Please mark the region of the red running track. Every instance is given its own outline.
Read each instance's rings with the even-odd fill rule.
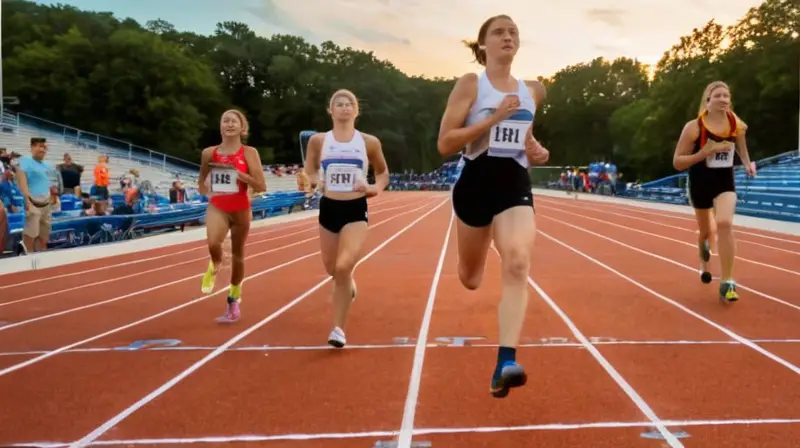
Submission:
[[[496,305],[499,294],[500,259],[491,251],[482,288],[471,292],[462,288],[457,277],[455,228],[447,193],[386,193],[370,203],[371,230],[355,277],[360,291],[347,326],[349,347],[339,351],[325,346],[330,326],[330,283],[319,260],[315,217],[254,230],[249,242],[242,320],[233,326],[217,326],[213,320],[224,308],[224,290],[205,296],[198,289],[206,258],[202,242],[2,277],[0,281],[0,349],[0,446],[161,446],[358,447],[711,447],[793,447],[800,438],[800,299],[795,291],[800,263],[799,239],[772,232],[740,228],[737,268],[742,300],[731,306],[718,303],[715,283],[704,285],[698,279],[693,223],[683,215],[634,207],[547,197],[537,197],[537,238],[530,279],[530,301],[519,359],[529,371],[530,383],[500,401],[487,392],[496,351]],[[142,340],[173,340],[151,343],[133,350],[129,345]]]

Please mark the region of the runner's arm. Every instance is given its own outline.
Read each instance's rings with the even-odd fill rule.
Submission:
[[[206,183],[206,180],[210,171],[209,163],[213,149],[214,148],[208,147],[210,148],[205,148],[201,154],[201,164],[200,171],[198,179],[198,191],[201,195],[206,196],[209,194],[209,187]]]
[[[683,128],[674,152],[673,159],[673,165],[676,170],[683,171],[687,169],[705,158],[708,154],[701,150],[694,154],[692,153],[694,142],[699,136],[699,127],[696,121],[693,120],[686,123]]]
[[[318,174],[320,166],[320,156],[324,135],[317,133],[312,136],[309,140],[306,151],[306,159],[304,162],[304,168],[303,168],[308,176],[308,180],[312,190],[316,189],[318,182]]]
[[[389,183],[389,174],[388,165],[385,159],[380,140],[376,137],[368,134],[364,134],[369,162],[372,166],[375,177],[375,186],[378,192],[384,191],[387,187]]]
[[[547,92],[546,88],[543,83],[537,80],[526,82],[526,84],[530,90],[534,100],[536,106],[537,112],[545,101],[547,97]]]
[[[478,84],[478,78],[474,73],[464,74],[457,82],[450,94],[441,122],[437,145],[439,153],[444,157],[448,157],[458,152],[470,142],[474,141],[491,128],[495,123],[495,117],[491,115],[469,127],[463,127],[470,109],[477,96]]]
[[[750,158],[746,140],[746,133],[748,126],[736,116],[737,122],[736,151],[739,155],[745,168],[751,164],[751,160]]]
[[[265,193],[267,188],[264,171],[258,151],[254,147],[246,146],[244,154],[248,164],[248,173],[236,172],[239,178],[252,188],[253,192],[261,194]]]

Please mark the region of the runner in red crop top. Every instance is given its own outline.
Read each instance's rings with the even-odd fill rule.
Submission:
[[[238,192],[230,194],[214,194],[209,198],[209,202],[224,212],[229,213],[245,210],[250,208],[250,198],[248,194],[248,184],[237,178],[235,181],[238,186]],[[223,165],[232,166],[238,171],[247,174],[249,167],[247,159],[245,156],[245,147],[241,146],[234,154],[220,154],[219,147],[215,147],[211,155],[210,166],[217,165]]]
[[[244,277],[244,248],[249,231],[252,214],[248,186],[258,193],[266,192],[266,185],[260,157],[256,148],[242,145],[242,138],[247,136],[249,128],[246,117],[238,110],[229,110],[222,114],[220,125],[222,140],[220,145],[203,149],[198,187],[200,194],[210,196],[206,214],[207,237],[210,260],[206,273],[203,277],[201,289],[203,293],[209,294],[213,291],[218,270],[222,262],[223,254],[222,245],[230,230],[231,238],[231,281],[225,313],[216,320],[220,323],[234,323],[240,318],[241,285]],[[234,169],[223,169],[227,166]]]

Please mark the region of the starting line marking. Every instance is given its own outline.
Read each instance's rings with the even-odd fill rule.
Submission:
[[[374,448],[399,448],[399,441],[377,441],[373,447]],[[432,446],[431,442],[414,442],[412,441],[410,445],[411,448],[431,448]]]
[[[305,434],[257,435],[223,436],[190,438],[137,439],[123,440],[95,440],[86,446],[148,445],[158,445],[206,443],[256,442],[290,440],[354,439],[361,438],[390,438],[398,436],[399,431],[374,431],[368,432]],[[550,431],[583,429],[652,428],[652,421],[639,421],[635,422],[597,422],[564,424],[558,423],[502,427],[429,428],[418,428],[413,430],[413,436],[436,434],[487,433],[518,431]],[[763,419],[705,420],[688,420],[684,421],[666,420],[661,421],[664,426],[671,427],[748,425],[775,424],[800,424],[800,418],[796,419]],[[32,442],[5,445],[11,447],[61,448],[70,446],[72,442]]]
[[[218,347],[204,346],[179,346],[182,342],[176,339],[154,339],[136,341],[127,346],[111,347],[78,348],[67,350],[61,353],[92,353],[115,352],[148,351],[212,351]],[[302,346],[243,346],[228,348],[225,352],[242,351],[279,351],[352,350],[407,348],[415,348],[414,338],[394,338],[394,344],[368,344],[360,345],[356,344],[348,345],[341,349],[333,348],[328,345]],[[605,338],[592,343],[598,345],[743,345],[739,342],[732,340],[704,341],[694,340],[645,340],[639,341],[613,340],[613,338]],[[469,343],[470,338],[436,338],[443,340],[447,339],[450,343],[428,343],[426,348],[496,348],[498,344],[475,344]],[[562,342],[567,338],[543,338],[543,343],[521,343],[518,347],[525,348],[570,347],[584,349],[580,343],[574,342]],[[36,356],[50,352],[46,350],[37,351],[20,351],[0,352],[0,356]],[[800,343],[800,339],[754,339],[749,341],[756,344],[767,343],[780,343],[793,344]]]
[[[647,432],[643,432],[641,435],[642,438],[653,439],[664,440],[664,436],[658,432],[657,428],[651,427]],[[690,437],[689,433],[683,430],[677,429],[679,430],[670,430],[669,433],[674,437],[679,439],[684,438]]]
[[[129,351],[161,347],[172,348],[180,345],[181,341],[177,339],[146,339],[144,340],[138,340],[134,342],[127,346],[121,347],[116,347],[115,350]]]

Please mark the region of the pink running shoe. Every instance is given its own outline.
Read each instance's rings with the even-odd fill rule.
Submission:
[[[227,304],[226,313],[216,319],[217,323],[227,324],[229,323],[233,323],[239,320],[241,316],[240,305],[238,301]]]

